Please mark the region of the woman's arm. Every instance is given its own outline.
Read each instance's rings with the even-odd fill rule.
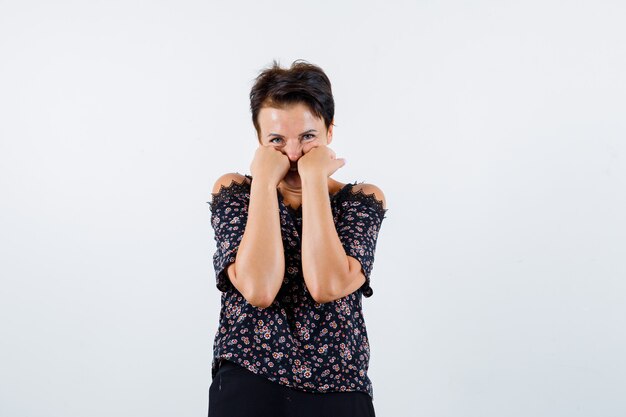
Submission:
[[[366,279],[359,261],[353,257],[347,255],[338,235],[333,219],[328,191],[327,179],[324,174],[302,177],[303,199],[302,259],[303,274],[306,285],[315,301],[319,303],[325,303],[336,300],[354,292],[364,284]],[[372,185],[367,185],[369,193],[374,192],[379,195],[379,199],[385,202],[381,190]]]
[[[252,181],[249,201],[247,223],[236,254],[236,260],[227,269],[227,273],[232,283],[251,305],[261,308],[265,308],[271,305],[283,282],[285,267],[284,251],[282,241],[277,195],[275,186],[259,178]],[[246,180],[241,174],[224,174],[215,184],[213,193],[217,193],[222,185],[230,184],[233,179],[240,183]]]

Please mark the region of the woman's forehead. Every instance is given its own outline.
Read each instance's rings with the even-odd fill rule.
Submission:
[[[287,106],[279,107],[267,106],[261,108],[258,116],[260,125],[263,130],[274,130],[279,129],[291,133],[302,133],[300,131],[317,128],[323,124],[323,120],[315,116],[306,105],[299,103]]]

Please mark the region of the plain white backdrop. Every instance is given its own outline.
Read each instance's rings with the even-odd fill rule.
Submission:
[[[626,160],[626,51],[624,47],[626,7],[621,1],[316,1],[61,1],[0,1],[0,415],[13,417],[206,416],[213,340],[217,328],[220,298],[211,261],[215,247],[207,203],[213,183],[224,172],[248,173],[256,145],[247,96],[255,76],[275,58],[285,65],[302,58],[323,67],[332,81],[336,104],[335,133],[331,148],[348,163],[333,176],[341,182],[365,181],[383,189],[389,210],[380,233],[372,277],[373,297],[363,300],[372,356],[369,373],[374,389],[374,405],[378,416],[473,417],[626,416]]]

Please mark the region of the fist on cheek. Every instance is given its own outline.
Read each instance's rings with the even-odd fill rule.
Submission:
[[[336,158],[336,153],[329,147],[325,145],[319,145],[312,148],[298,160],[298,171],[301,176],[306,176],[315,175],[323,173],[327,178],[340,168],[345,165],[346,161],[344,158]]]

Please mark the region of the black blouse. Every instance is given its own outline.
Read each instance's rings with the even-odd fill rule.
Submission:
[[[222,186],[210,201],[211,221],[217,246],[213,259],[216,276],[216,287],[222,292],[219,327],[215,336],[211,376],[215,377],[220,359],[232,361],[269,380],[298,390],[321,393],[339,391],[364,391],[373,399],[372,385],[367,373],[369,365],[370,350],[360,296],[370,297],[373,293],[370,282],[378,233],[387,209],[371,194],[351,190],[356,183],[348,183],[339,191],[330,197],[332,213],[338,236],[347,254],[360,261],[366,281],[358,290],[340,299],[326,303],[316,303],[308,291],[302,274],[301,258],[302,205],[296,209],[284,204],[282,195],[277,188],[283,245],[286,265],[283,283],[273,303],[265,309],[251,305],[230,282],[226,270],[235,258],[247,221],[251,176],[245,175],[250,180],[239,183],[233,180],[229,186]]]

